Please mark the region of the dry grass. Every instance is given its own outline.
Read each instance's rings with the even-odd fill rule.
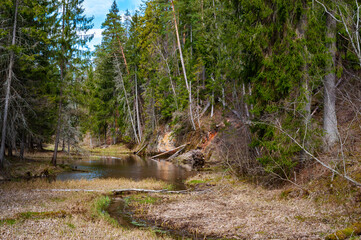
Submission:
[[[133,204],[139,217],[143,217],[155,221],[160,225],[181,230],[186,230],[201,235],[237,239],[322,239],[328,234],[348,226],[350,220],[343,206],[327,203],[323,201],[315,201],[313,192],[308,196],[292,198],[282,198],[285,189],[271,190],[240,181],[227,175],[206,173],[197,175],[188,180],[194,188],[207,188],[211,191],[175,195],[163,194],[154,194],[157,201],[152,201],[142,198],[142,204]],[[165,183],[153,180],[145,180],[137,182],[126,179],[98,179],[90,181],[84,180],[50,183],[40,180],[25,182],[9,182],[0,184],[0,205],[1,219],[10,219],[14,221],[0,224],[0,239],[25,239],[29,238],[44,239],[160,239],[153,232],[145,230],[126,230],[109,223],[106,219],[99,217],[94,217],[93,205],[103,194],[98,192],[66,192],[34,191],[34,189],[89,189],[100,190],[105,193],[112,189],[133,188],[161,189],[166,187]],[[24,218],[27,213],[42,213],[34,217]]]
[[[136,240],[141,239],[145,240],[152,239],[161,239],[156,234],[149,231],[143,231],[134,229],[132,230],[127,230],[120,228],[113,227],[103,220],[90,221],[81,215],[74,215],[63,218],[56,218],[29,220],[12,225],[4,225],[0,227],[0,238],[3,239],[132,239]]]
[[[34,191],[34,189],[51,189],[55,188],[68,189],[91,189],[108,191],[115,188],[141,188],[160,189],[166,187],[165,183],[153,180],[145,180],[137,182],[125,179],[99,179],[90,181],[82,180],[78,181],[58,182],[49,183],[43,180],[37,180],[26,182],[8,182],[0,184],[0,208],[2,224],[0,220],[0,239],[110,239],[158,239],[160,238],[151,231],[139,230],[126,230],[120,227],[115,226],[109,223],[102,218],[94,216],[93,204],[102,194],[98,192],[66,192]]]
[[[349,220],[344,208],[334,205],[317,205],[313,199],[303,197],[286,200],[281,198],[282,190],[269,190],[230,178],[225,178],[219,175],[208,174],[189,180],[194,182],[198,179],[204,185],[213,186],[210,192],[187,195],[170,196],[161,195],[165,199],[159,204],[149,204],[144,216],[165,226],[180,229],[185,229],[207,236],[214,236],[238,239],[268,239],[272,238],[283,239],[322,239],[327,234],[331,233],[337,229],[347,226]]]
[[[147,179],[139,181],[136,181],[124,178],[118,179],[109,179],[79,180],[61,181],[49,182],[43,179],[36,179],[32,181],[23,182],[9,182],[5,184],[0,185],[0,189],[10,191],[22,190],[45,189],[78,189],[95,190],[99,190],[104,191],[104,193],[108,192],[114,189],[133,188],[156,189],[162,189],[168,187],[164,182],[151,179]]]
[[[82,147],[87,151],[93,154],[102,155],[107,155],[105,156],[111,155],[128,154],[133,152],[123,144],[118,144],[114,145],[110,145],[102,146],[94,148],[90,148],[87,146]]]

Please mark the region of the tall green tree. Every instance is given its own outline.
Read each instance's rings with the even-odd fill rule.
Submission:
[[[48,38],[48,33],[49,27],[52,23],[54,10],[49,2],[40,0],[32,1],[22,0],[24,1],[3,1],[0,5],[0,16],[1,22],[0,35],[2,63],[4,67],[4,71],[0,75],[4,80],[3,84],[4,88],[4,96],[2,120],[0,156],[0,165],[3,165],[5,148],[7,144],[9,155],[12,154],[12,149],[19,137],[27,132],[31,132],[31,127],[32,123],[30,118],[33,106],[28,103],[37,98],[28,93],[32,91],[30,83],[34,80],[39,82],[46,77],[40,73],[35,79],[33,75],[35,72],[47,68],[41,64],[48,52],[47,44],[49,43]],[[34,63],[39,65],[35,68]],[[40,56],[42,52],[43,56]]]
[[[63,126],[62,117],[63,107],[67,100],[67,96],[64,95],[67,85],[72,79],[72,70],[76,68],[77,64],[81,63],[81,58],[85,56],[86,52],[83,48],[91,40],[92,36],[86,35],[88,30],[92,28],[92,18],[89,18],[84,15],[84,10],[82,6],[83,0],[62,0],[57,3],[58,9],[58,20],[54,28],[53,44],[55,44],[56,56],[56,62],[59,66],[60,74],[58,85],[59,93],[57,122],[54,151],[51,164],[56,165],[58,147],[60,139],[62,124]]]

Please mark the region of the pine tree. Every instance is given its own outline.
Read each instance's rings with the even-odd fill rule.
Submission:
[[[58,21],[53,33],[54,35],[53,40],[56,45],[57,54],[57,63],[59,66],[60,71],[59,88],[59,97],[57,122],[54,152],[51,164],[56,165],[58,146],[60,138],[62,125],[62,112],[67,99],[64,95],[67,86],[67,82],[71,77],[71,69],[76,68],[76,64],[80,61],[80,59],[87,52],[78,47],[84,47],[89,40],[93,37],[89,35],[80,36],[79,33],[86,34],[88,30],[92,27],[91,22],[93,18],[88,18],[83,14],[85,10],[81,7],[84,0],[63,0],[58,3]]]

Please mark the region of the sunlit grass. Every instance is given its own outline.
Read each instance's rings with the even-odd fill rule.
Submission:
[[[125,229],[109,216],[106,210],[110,203],[110,197],[104,194],[113,189],[135,188],[154,189],[162,189],[167,187],[167,183],[150,179],[143,180],[138,182],[127,179],[102,179],[55,182],[50,183],[44,180],[37,179],[32,181],[10,182],[0,184],[0,212],[2,212],[0,222],[0,239],[26,239],[30,238],[39,239],[142,239],[146,240],[151,239],[167,239],[167,237],[160,237],[156,233],[149,230],[129,229]],[[50,191],[50,189],[88,189],[101,190],[101,192],[62,192]],[[147,202],[152,201],[148,199]]]

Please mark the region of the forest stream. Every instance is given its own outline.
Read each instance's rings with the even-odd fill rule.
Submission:
[[[139,180],[152,178],[157,180],[161,180],[173,185],[177,190],[181,190],[185,188],[183,181],[194,173],[193,172],[163,160],[154,160],[147,158],[143,158],[136,155],[125,155],[113,156],[94,156],[77,160],[71,164],[72,168],[78,171],[64,172],[58,175],[56,179],[61,181],[70,180],[86,179],[89,180],[97,178],[126,178],[138,181]]]
[[[151,178],[164,181],[171,184],[173,190],[185,190],[186,187],[183,181],[194,174],[194,172],[164,160],[155,160],[148,158],[130,154],[116,156],[92,156],[88,158],[83,158],[72,163],[72,167],[75,171],[60,173],[56,178],[57,181],[77,180],[84,179],[90,180],[100,178],[124,178],[131,179],[136,181]],[[203,239],[203,236],[199,236],[189,233],[185,230],[180,231],[158,226],[150,221],[133,217],[133,211],[126,204],[128,196],[112,196],[110,203],[106,210],[109,214],[111,218],[115,219],[122,227],[129,228],[138,228],[143,229],[149,228],[160,234],[166,234],[171,236],[176,239],[190,238],[195,239]]]

